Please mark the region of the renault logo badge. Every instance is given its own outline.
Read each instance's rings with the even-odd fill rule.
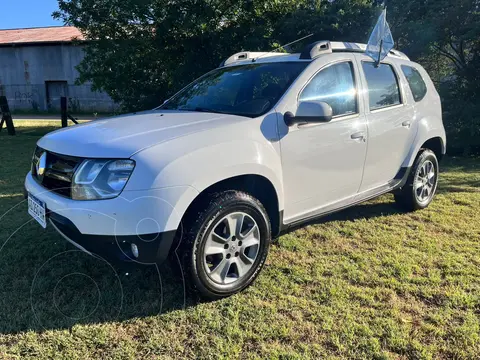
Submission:
[[[47,155],[45,151],[40,157],[37,163],[36,168],[37,176],[42,177],[44,176],[46,168],[46,159]]]

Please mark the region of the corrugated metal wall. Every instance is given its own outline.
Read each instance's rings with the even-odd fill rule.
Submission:
[[[75,68],[80,63],[84,56],[81,46],[75,46],[68,44],[60,45],[53,45],[0,47],[0,95],[6,95],[10,106],[13,111],[18,110],[47,111],[58,107],[60,92],[56,90],[60,84],[64,84],[67,97],[71,106],[75,106],[75,111],[100,112],[107,112],[115,110],[118,106],[105,93],[92,92],[89,85],[78,86],[74,85],[78,73]]]

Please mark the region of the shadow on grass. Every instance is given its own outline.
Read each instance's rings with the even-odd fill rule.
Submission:
[[[38,332],[56,329],[69,329],[76,324],[98,324],[110,322],[119,322],[138,318],[151,317],[194,306],[198,303],[198,298],[186,292],[178,261],[170,261],[159,267],[152,265],[114,264],[97,257],[92,257],[67,245],[64,239],[50,228],[45,232],[27,216],[26,204],[21,204],[0,221],[0,333],[13,334],[30,330]],[[390,216],[403,213],[390,201],[365,203],[310,222],[312,224],[361,219],[372,219],[382,216]],[[475,178],[468,180],[463,177],[456,176],[440,183],[439,192],[444,193],[458,191],[475,191],[479,185]],[[0,210],[13,206],[13,196],[0,198]],[[468,170],[478,169],[478,165],[468,164]],[[288,230],[292,232],[302,226]]]
[[[388,216],[405,213],[393,202],[385,203],[370,203],[366,202],[325,216],[313,219],[306,223],[289,228],[285,233],[290,233],[306,226],[318,224],[322,224],[334,221],[352,221],[356,219],[374,219],[378,217]]]
[[[162,314],[195,306],[199,300],[185,290],[183,279],[178,261],[170,260],[161,266],[111,263],[99,257],[93,257],[78,250],[71,246],[52,229],[43,232],[36,223],[25,217],[26,205],[23,204],[9,215],[21,223],[29,222],[20,229],[15,222],[11,222],[10,230],[1,232],[0,272],[1,310],[0,333],[13,334],[30,330],[40,332],[55,329],[68,329],[77,324],[95,324],[121,321]],[[313,223],[393,215],[400,212],[390,203],[364,204],[323,218]],[[17,229],[19,230],[9,239],[10,235]]]
[[[60,127],[56,126],[46,126],[44,127],[33,128],[31,127],[17,127],[16,130],[17,136],[22,135],[38,137],[41,137],[53,131],[61,129]]]
[[[77,324],[94,324],[127,320],[142,317],[153,316],[179,309],[184,309],[196,303],[197,299],[186,295],[180,268],[177,261],[170,261],[159,267],[155,265],[141,265],[130,263],[110,262],[100,257],[89,255],[77,249],[65,241],[51,226],[44,231],[27,213],[27,205],[22,196],[5,196],[0,199],[0,333],[13,334],[30,330],[38,332],[55,329],[68,329]]]
[[[447,180],[440,179],[438,188],[437,193],[441,194],[456,193],[473,193],[480,192],[480,177],[479,175],[479,180],[474,179],[476,178],[469,177],[465,177],[451,178]],[[478,174],[480,175],[480,169]]]
[[[37,224],[31,223],[12,237],[3,248],[0,255],[1,312],[0,333],[11,334],[28,331],[41,332],[56,329],[68,329],[77,324],[95,324],[121,321],[143,317],[154,316],[194,305],[197,300],[186,294],[178,265],[172,260],[160,266],[110,262],[100,257],[87,255],[67,243],[52,230],[41,232]]]
[[[467,185],[467,187],[464,183],[460,183],[459,186],[448,186],[439,188],[437,192],[438,194],[459,193],[480,193],[480,183],[476,181],[476,185]]]
[[[480,157],[472,157],[468,158],[462,157],[447,157],[440,163],[441,171],[444,172],[455,172],[476,173],[480,173]]]

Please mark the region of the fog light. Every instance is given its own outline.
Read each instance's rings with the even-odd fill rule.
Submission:
[[[136,244],[132,243],[131,245],[131,249],[132,253],[135,258],[138,258],[139,254],[139,252],[138,248]]]

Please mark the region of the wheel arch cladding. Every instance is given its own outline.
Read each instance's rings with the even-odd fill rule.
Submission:
[[[270,219],[272,232],[272,237],[278,235],[281,226],[280,221],[280,212],[278,194],[272,182],[264,176],[256,174],[246,174],[232,177],[219,181],[209,186],[200,192],[198,196],[193,200],[187,209],[182,219],[182,223],[188,221],[200,211],[206,200],[214,194],[230,190],[242,191],[249,194],[259,200],[265,208]]]
[[[408,155],[402,165],[404,167],[411,167],[416,159],[419,152],[422,148],[428,148],[433,151],[440,161],[446,152],[446,138],[445,131],[440,119],[434,118],[425,118],[420,120],[416,137]]]
[[[424,144],[420,147],[424,149],[429,149],[434,152],[439,162],[441,161],[445,153],[445,146],[444,146],[442,138],[438,137],[434,137],[423,143]]]

